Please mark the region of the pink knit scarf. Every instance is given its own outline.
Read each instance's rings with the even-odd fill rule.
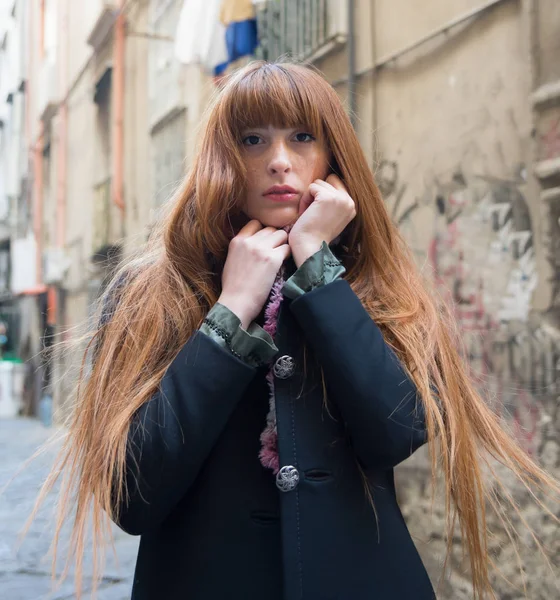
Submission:
[[[269,410],[266,421],[266,425],[260,437],[261,445],[259,456],[261,463],[264,467],[272,470],[275,475],[279,470],[279,462],[277,442],[278,438],[275,405],[275,389],[274,385],[275,379],[272,363],[266,377],[270,392],[269,399]],[[265,309],[265,321],[263,327],[266,332],[273,338],[275,337],[280,309],[283,299],[282,289],[285,282],[285,269],[283,265],[276,278],[272,288],[270,298]],[[339,244],[341,237],[339,236],[329,244],[334,247]],[[284,228],[288,233],[292,226]]]
[[[270,392],[269,399],[269,410],[266,421],[266,425],[260,437],[261,443],[261,448],[259,456],[262,465],[266,468],[272,469],[273,473],[277,474],[279,470],[279,461],[277,445],[277,429],[275,405],[275,389],[274,385],[275,379],[272,364],[266,376]],[[271,295],[265,309],[265,320],[263,328],[274,339],[276,332],[279,312],[283,298],[282,289],[285,282],[284,275],[284,269],[281,269],[277,276],[271,291]]]

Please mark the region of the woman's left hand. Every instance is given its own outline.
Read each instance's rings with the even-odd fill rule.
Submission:
[[[323,241],[329,243],[339,235],[356,215],[355,203],[348,193],[342,181],[337,175],[332,174],[327,177],[326,181],[317,180],[310,185],[308,193],[303,196],[299,208],[299,217],[289,233],[289,243],[296,266],[298,267],[321,248]]]

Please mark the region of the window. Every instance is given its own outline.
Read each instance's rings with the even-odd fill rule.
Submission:
[[[97,106],[96,121],[96,181],[103,181],[108,177],[111,171],[112,141],[112,112],[111,108],[112,100],[112,69],[108,64],[95,85],[94,98],[94,102]]]
[[[96,253],[110,243],[112,227],[111,216],[112,196],[111,198],[112,117],[111,105],[112,97],[112,67],[108,64],[95,84],[94,101],[97,109],[96,116],[95,139],[94,195],[94,207],[92,241],[92,251]]]

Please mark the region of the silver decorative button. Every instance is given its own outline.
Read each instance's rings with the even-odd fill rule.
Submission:
[[[279,490],[283,492],[288,492],[294,490],[297,486],[299,482],[299,471],[294,467],[289,465],[287,466],[283,466],[279,471],[276,476],[276,484]]]
[[[292,376],[294,372],[295,368],[295,362],[293,358],[288,355],[284,355],[277,359],[273,367],[273,372],[275,376],[280,379],[286,379]]]

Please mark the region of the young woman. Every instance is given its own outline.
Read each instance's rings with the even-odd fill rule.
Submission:
[[[64,490],[77,490],[73,552],[79,564],[92,507],[97,544],[101,541],[105,513],[128,533],[141,536],[133,590],[133,600],[255,600],[417,600],[434,598],[433,588],[407,529],[396,500],[393,468],[428,441],[435,472],[445,479],[451,533],[456,515],[469,556],[476,597],[491,594],[484,505],[498,506],[483,477],[483,468],[492,470],[491,457],[508,466],[529,488],[559,488],[509,437],[470,381],[444,308],[426,290],[406,246],[391,220],[337,93],[315,71],[300,65],[254,63],[232,75],[211,108],[198,154],[171,211],[141,257],[124,266],[106,293],[91,369],[79,393],[61,460],[45,489],[63,468],[71,474]],[[63,496],[62,525],[69,496]]]

